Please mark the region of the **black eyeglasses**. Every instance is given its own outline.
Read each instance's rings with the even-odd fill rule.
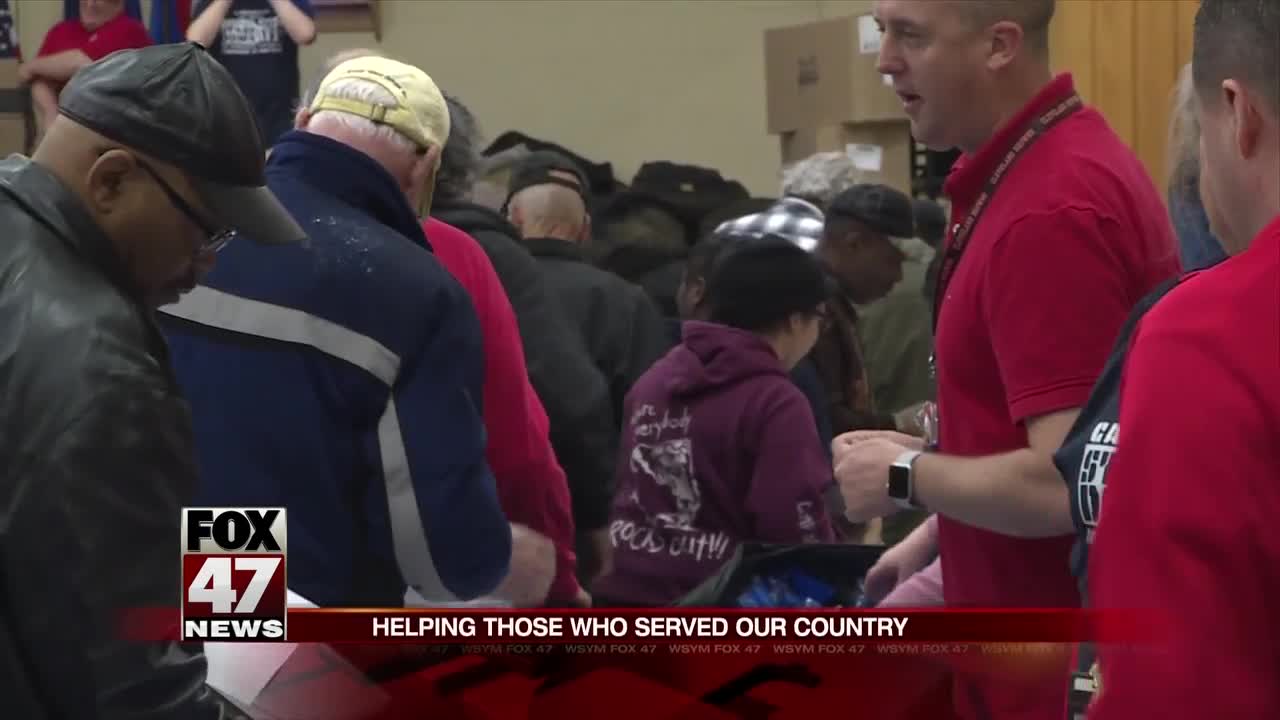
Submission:
[[[137,165],[150,175],[164,193],[172,205],[196,225],[204,234],[206,238],[197,250],[202,253],[215,253],[221,250],[236,233],[231,229],[219,229],[215,227],[204,218],[165,181],[154,169],[144,162],[137,160]]]
[[[824,304],[816,307],[812,312],[812,316],[818,319],[820,324],[820,328],[824,331],[832,327],[833,319],[829,307]]]

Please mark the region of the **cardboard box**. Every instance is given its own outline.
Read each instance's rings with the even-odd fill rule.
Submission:
[[[835,19],[798,26],[767,30],[765,36],[766,90],[768,131],[774,134],[805,128],[827,127],[844,123],[876,122],[905,119],[900,99],[876,68],[880,44],[880,34],[871,15],[862,15]]]
[[[817,152],[843,151],[848,153],[856,165],[865,172],[868,182],[885,184],[910,195],[912,178],[911,151],[913,142],[908,121],[844,124],[788,131],[780,135],[782,162],[784,166],[804,159]]]

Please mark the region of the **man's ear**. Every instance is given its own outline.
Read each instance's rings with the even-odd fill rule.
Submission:
[[[414,187],[420,188],[424,191],[434,188],[425,187],[427,183],[434,183],[434,179],[439,163],[439,147],[430,147],[424,154],[417,156],[410,170],[410,181]]]
[[[99,213],[108,214],[115,207],[123,193],[125,183],[137,167],[136,159],[128,152],[121,150],[109,150],[101,155],[90,168],[86,176],[87,198]]]
[[[696,308],[701,306],[705,300],[707,287],[705,278],[698,278],[694,280],[686,282],[687,288],[687,292],[690,298],[692,306]]]
[[[990,70],[999,70],[1012,63],[1019,53],[1023,51],[1025,44],[1025,38],[1022,27],[1016,23],[1008,21],[1000,21],[987,30],[990,35],[990,53],[987,60],[987,65]]]
[[[304,130],[307,126],[312,116],[311,112],[308,108],[302,107],[304,108],[299,108],[295,115],[295,123],[294,128],[298,130]]]
[[[1251,93],[1235,79],[1228,79],[1222,82],[1223,99],[1231,113],[1232,127],[1235,144],[1242,158],[1251,159],[1258,151],[1264,124],[1263,119]]]
[[[589,213],[584,215],[584,219],[580,233],[579,242],[584,245],[590,244],[592,237],[592,221]]]

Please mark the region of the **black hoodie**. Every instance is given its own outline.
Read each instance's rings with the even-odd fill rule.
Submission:
[[[485,251],[500,280],[515,312],[531,382],[549,416],[552,446],[566,474],[571,493],[575,526],[579,532],[602,529],[608,524],[619,430],[613,416],[608,384],[547,287],[536,260],[520,242],[518,231],[496,212],[479,205],[436,198],[430,215],[471,235]]]

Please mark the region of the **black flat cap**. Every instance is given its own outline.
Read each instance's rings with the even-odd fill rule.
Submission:
[[[226,69],[197,43],[181,43],[116,52],[79,70],[59,95],[59,113],[109,139],[183,170],[224,229],[233,229],[258,242],[275,244],[299,241],[306,235],[265,185],[265,152],[251,107]]]
[[[859,221],[873,230],[895,238],[911,238],[915,235],[914,210],[911,199],[905,194],[889,186],[877,184],[859,184],[844,190],[833,199],[827,210],[827,214],[848,217]]]

